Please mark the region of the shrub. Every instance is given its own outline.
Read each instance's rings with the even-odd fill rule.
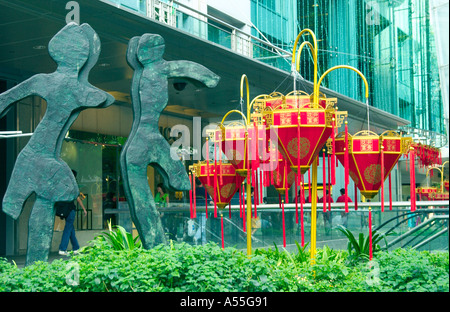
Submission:
[[[379,251],[373,262],[349,261],[349,252],[341,250],[333,250],[326,246],[317,250],[314,264],[312,264],[305,246],[292,253],[277,248],[271,249],[257,249],[249,259],[245,252],[232,248],[223,249],[212,243],[202,246],[191,246],[185,243],[160,245],[150,250],[140,248],[117,250],[104,238],[98,237],[81,253],[66,260],[55,260],[50,263],[39,262],[22,269],[0,258],[0,291],[114,291],[118,292],[139,291],[153,292],[158,291],[211,292],[300,291],[443,291],[449,291],[448,265],[449,261],[448,253],[419,252],[414,250],[400,249],[388,253]],[[76,283],[70,283],[69,277],[74,277]]]

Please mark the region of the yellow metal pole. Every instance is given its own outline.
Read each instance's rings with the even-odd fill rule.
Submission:
[[[441,191],[443,194],[444,190],[444,172],[445,174],[444,166],[450,162],[448,161],[446,161],[442,164],[441,169],[442,167],[441,176]]]
[[[247,208],[247,214],[246,218],[247,226],[247,253],[248,257],[250,257],[252,253],[251,231],[251,209],[252,205],[251,200],[251,181],[247,181],[246,191],[247,195],[247,204],[246,202]],[[251,180],[251,176],[250,174],[250,178]]]
[[[296,51],[298,42],[301,36],[306,33],[310,34],[313,40],[313,45],[309,44],[312,51],[314,63],[314,92],[313,90],[314,98],[314,105],[318,105],[319,101],[319,90],[317,82],[318,64],[317,65],[318,53],[318,49],[317,40],[315,35],[313,31],[309,29],[303,29],[298,35],[294,43],[292,59],[292,70],[299,68],[299,65],[295,63],[299,61],[300,57],[296,58]],[[307,44],[303,42],[300,48],[300,54],[303,47]]]
[[[250,177],[247,181],[246,192],[247,218],[246,216],[247,228],[247,254],[249,258],[252,253],[251,230],[251,209],[252,205],[251,201],[251,174],[246,177]],[[247,101],[247,116],[246,120],[247,126],[250,125],[250,106],[249,85],[247,76],[244,74],[241,78],[240,90],[241,100],[243,99],[243,93],[244,91],[243,86],[244,82],[246,83]],[[246,136],[247,148],[249,143],[248,140],[248,132],[246,132]],[[247,153],[247,157],[249,157],[249,153]],[[248,167],[247,170],[251,170]]]
[[[299,64],[300,60],[301,52],[306,45],[308,45],[312,52],[314,64],[313,99],[313,105],[318,107],[319,101],[319,86],[317,78],[318,68],[318,48],[317,41],[315,35],[313,31],[309,29],[303,29],[298,35],[294,43],[293,53],[292,60],[292,70],[297,69],[295,70],[299,71]],[[312,189],[311,212],[311,250],[310,248],[311,263],[314,264],[315,262],[316,246],[316,234],[317,230],[316,226],[317,212],[316,210],[317,206],[317,157],[313,160],[312,169]],[[309,33],[313,40],[313,45],[309,42],[304,42],[300,45],[298,55],[296,60],[296,51],[298,42],[300,38],[304,33]],[[299,109],[300,112],[300,106]]]

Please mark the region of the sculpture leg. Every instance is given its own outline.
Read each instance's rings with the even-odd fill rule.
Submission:
[[[29,265],[37,261],[47,261],[52,241],[55,216],[54,207],[54,203],[40,197],[36,197],[36,200],[32,209],[29,220],[28,240],[26,265]]]
[[[131,195],[132,199],[129,203],[130,213],[139,235],[145,249],[149,249],[161,243],[166,243],[165,237],[159,214],[154,201],[153,195],[148,184],[147,175],[147,166],[137,166],[133,164],[127,164],[129,191]]]

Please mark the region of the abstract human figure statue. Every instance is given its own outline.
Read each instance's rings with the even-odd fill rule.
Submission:
[[[63,140],[68,130],[82,109],[96,107],[106,107],[114,103],[114,98],[106,92],[94,87],[88,83],[88,76],[89,72],[97,60],[100,52],[100,43],[97,35],[89,25],[85,24],[80,26],[74,23],[70,23],[60,30],[50,41],[48,46],[49,54],[57,64],[57,68],[55,72],[48,74],[37,74],[4,93],[0,94],[0,119],[14,103],[31,95],[37,95],[47,101],[47,108],[43,118],[35,130],[33,135],[18,156],[3,201],[3,211],[15,219],[19,217],[25,202],[31,194],[35,192],[36,198],[29,219],[27,259],[26,264],[28,265],[36,261],[47,261],[52,239],[55,215],[54,204],[59,201],[73,201],[78,197],[79,191],[76,181],[69,167],[60,157],[60,153]]]
[[[140,37],[135,37],[130,40],[127,53],[127,60],[131,67],[135,70],[132,82],[131,91],[134,119],[131,132],[121,153],[121,168],[124,181],[124,188],[133,221],[139,233],[144,248],[148,249],[158,244],[166,242],[159,215],[155,206],[154,198],[148,184],[147,175],[148,164],[157,169],[164,179],[164,184],[171,189],[180,190],[190,190],[190,183],[186,171],[181,161],[172,159],[170,155],[170,146],[159,132],[158,124],[161,113],[166,107],[168,100],[168,78],[188,78],[198,81],[211,88],[216,86],[220,78],[202,65],[188,61],[166,61],[162,58],[164,53],[165,45],[163,38],[155,34],[145,34]]]

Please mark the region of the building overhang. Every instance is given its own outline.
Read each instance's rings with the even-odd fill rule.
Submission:
[[[186,87],[181,91],[175,89],[172,84],[179,81],[171,80],[169,84],[169,102],[165,113],[188,118],[199,116],[211,122],[218,121],[228,110],[240,108],[240,81],[242,74],[246,74],[249,80],[250,98],[275,91],[286,94],[293,90],[293,79],[290,73],[270,66],[260,61],[238,54],[227,48],[165,24],[143,16],[126,8],[119,8],[106,1],[79,0],[80,10],[80,23],[89,23],[98,34],[102,43],[102,51],[97,64],[91,71],[89,80],[94,85],[116,96],[116,105],[127,105],[131,107],[129,95],[133,72],[126,62],[126,51],[129,38],[147,33],[158,33],[165,39],[166,47],[164,58],[168,60],[188,60],[202,64],[222,78],[216,88],[210,89],[187,82]],[[1,39],[0,60],[0,74],[19,82],[37,73],[50,73],[57,67],[48,54],[46,47],[49,41],[65,24],[66,15],[70,12],[65,8],[67,1],[41,0],[20,0],[12,1],[0,0]],[[349,131],[353,133],[367,128],[367,110],[366,104],[325,88],[320,89],[328,97],[337,97],[339,110],[348,111]],[[411,122],[370,106],[370,120],[371,130],[379,133],[409,124]],[[307,93],[312,93],[312,83],[302,79],[297,85],[301,85]]]

